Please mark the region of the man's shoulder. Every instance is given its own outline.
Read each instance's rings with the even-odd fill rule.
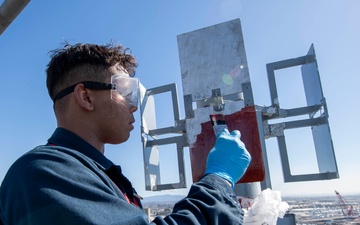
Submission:
[[[38,146],[31,150],[26,153],[17,159],[14,164],[27,164],[34,161],[40,162],[43,161],[52,161],[57,159],[70,160],[82,158],[86,157],[81,153],[75,150],[59,146],[55,146],[41,145],[42,146]]]
[[[12,176],[22,177],[26,178],[29,174],[39,173],[44,170],[51,170],[54,172],[67,170],[74,169],[74,167],[80,167],[87,163],[87,167],[91,167],[95,166],[94,162],[81,153],[75,150],[58,146],[48,146],[44,145],[42,146],[38,146],[24,154],[15,161],[9,169],[8,172]]]

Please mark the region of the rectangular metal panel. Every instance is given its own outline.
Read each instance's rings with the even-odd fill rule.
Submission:
[[[143,150],[144,163],[145,181],[146,190],[153,190],[156,186],[160,184],[160,178],[159,157],[159,153],[158,146],[151,146],[149,147],[144,147]]]
[[[313,125],[312,130],[314,142],[318,164],[319,170],[321,173],[330,172],[337,172],[338,170],[334,152],[333,145],[330,133],[330,129],[328,124],[322,124],[324,125],[314,126]]]
[[[156,122],[154,97],[153,96],[148,94],[146,89],[141,83],[140,85],[140,112],[141,114],[142,132],[149,134],[149,130],[157,129],[156,128]]]
[[[143,154],[145,178],[145,182],[146,190],[153,190],[156,185],[160,184],[160,179],[159,156],[158,146],[147,146],[148,138],[152,139],[157,137],[149,137],[149,131],[155,129],[156,129],[156,123],[155,108],[154,97],[147,94],[146,88],[140,83],[140,105],[141,123],[141,127],[143,147]]]
[[[250,81],[241,26],[239,19],[230,21],[201,29],[183,34],[177,36],[181,71],[183,90],[184,95],[192,94],[192,101],[198,101],[211,97],[213,89],[220,88],[222,96],[234,93],[241,92],[241,84]]]
[[[201,124],[209,121],[209,115],[214,113],[213,107],[206,107],[207,101],[213,98],[213,90],[220,90],[221,96],[224,97],[224,107],[221,113],[227,115],[240,111],[245,105],[250,106],[254,104],[244,43],[240,21],[239,19],[233,20],[183,34],[177,36],[183,91],[185,102],[186,116],[186,132],[190,148],[196,140],[196,136],[201,133]],[[243,94],[243,100],[247,102],[236,100],[226,100],[230,96],[234,96],[239,93]],[[192,102],[196,102],[196,108],[192,109]],[[243,88],[247,89],[243,93]]]
[[[302,65],[301,68],[302,76],[304,87],[307,104],[309,106],[314,105],[318,105],[322,104],[324,96],[323,95],[318,68],[316,60],[314,62]],[[309,50],[308,55],[315,55],[315,53],[313,45],[312,44]]]
[[[336,162],[332,140],[330,132],[330,128],[328,124],[328,114],[325,99],[323,95],[318,67],[316,59],[311,63],[305,64],[301,66],[302,75],[304,86],[307,103],[308,106],[313,105],[323,105],[323,113],[318,117],[322,117],[326,120],[326,124],[319,125],[311,127],[312,131],[315,148],[317,157],[318,165],[320,173],[331,172],[336,172],[338,171]],[[315,50],[312,44],[308,52],[308,56],[315,56]]]

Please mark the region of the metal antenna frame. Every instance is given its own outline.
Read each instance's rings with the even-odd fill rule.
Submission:
[[[143,146],[144,165],[145,175],[145,190],[156,191],[181,188],[186,188],[185,170],[184,161],[184,155],[183,151],[184,147],[188,146],[186,141],[184,120],[180,119],[179,105],[178,100],[176,83],[166,85],[149,89],[146,90],[141,99],[141,104],[140,106],[142,122],[141,130]],[[173,183],[162,184],[160,180],[160,167],[158,146],[169,144],[176,144],[177,148],[178,169],[179,173],[178,174],[179,182]],[[174,117],[174,126],[171,126],[157,129],[155,122],[155,108],[153,96],[159,94],[166,92],[171,92]],[[164,135],[165,134],[181,134],[172,137],[162,138],[160,140],[159,135]],[[146,123],[150,121],[154,124]]]
[[[244,78],[241,82],[240,92],[236,89],[221,89],[221,94],[218,85],[219,81],[214,79],[212,84],[207,88],[213,93],[202,93],[198,84],[187,77],[193,74],[209,80],[208,72],[202,69],[209,65],[214,65],[204,60],[209,54],[200,54],[199,49],[191,48],[185,40],[187,34],[178,35],[178,42],[181,41],[180,55],[184,56],[185,60],[180,60],[184,93],[184,101],[186,120],[180,120],[176,84],[167,85],[146,90],[141,99],[142,134],[144,155],[146,190],[162,190],[186,187],[183,153],[183,148],[189,146],[189,141],[186,132],[188,127],[192,128],[195,114],[207,113],[211,110],[235,108],[251,106],[255,107],[264,165],[266,174],[265,180],[261,182],[261,189],[271,188],[271,183],[265,139],[276,137],[278,143],[284,178],[284,182],[295,182],[302,181],[323,180],[339,178],[338,170],[331,136],[328,118],[328,112],[325,99],[323,95],[314,47],[312,44],[306,56],[266,64],[271,100],[271,106],[259,106],[254,103],[250,79],[247,66],[243,68]],[[302,127],[311,127],[319,173],[293,175],[291,171],[284,131],[288,129],[304,128]],[[281,109],[276,86],[275,71],[277,70],[301,65],[301,70],[307,105],[302,107],[287,109]],[[179,172],[179,182],[171,184],[161,184],[160,179],[158,145],[175,143],[177,147]],[[174,113],[174,126],[158,129],[155,124],[155,108],[153,95],[171,91]],[[229,25],[231,31],[240,35],[234,42],[243,44],[240,21],[235,20],[213,26],[209,29],[221,29]],[[189,54],[197,57],[204,66],[193,65],[195,60],[188,60]],[[225,58],[215,54],[209,55],[217,57],[216,60],[225,60],[220,66],[225,65],[230,60],[229,55]],[[234,55],[246,65],[245,50],[241,55]],[[160,139],[157,136],[172,133],[178,136]],[[289,118],[285,122],[269,123],[278,118]],[[202,40],[203,33],[194,33],[194,39]],[[290,120],[292,117],[308,115],[307,119]],[[234,51],[231,46],[224,45],[227,51]],[[224,107],[223,101],[230,101],[231,104]],[[187,70],[189,64],[197,71]],[[244,183],[249,185],[248,189],[255,190],[250,183]],[[218,53],[218,49],[210,49],[209,52],[214,51]],[[212,32],[216,35],[223,35],[223,33]],[[229,36],[225,36],[223,40],[228,40]],[[193,103],[196,103],[196,109],[193,108]],[[208,28],[202,30],[209,32]],[[193,89],[197,94],[192,94]],[[216,69],[220,71],[218,64]],[[238,106],[236,102],[242,102]],[[225,66],[223,70],[227,71]]]
[[[263,113],[262,122],[264,126],[264,138],[276,137],[278,143],[282,165],[283,173],[285,182],[292,182],[318,180],[334,179],[339,177],[329,126],[328,116],[328,112],[325,99],[323,95],[315,52],[313,44],[306,55],[301,57],[270,63],[266,65],[268,77],[272,106],[262,108]],[[311,127],[319,171],[319,173],[291,175],[290,166],[285,137],[284,130],[289,129],[301,128],[302,127]],[[305,93],[308,106],[291,109],[281,109],[276,86],[275,74],[275,70],[298,66],[300,65]],[[293,117],[293,116],[308,115],[309,119],[297,120],[272,124],[269,125],[269,121],[273,119]],[[319,117],[314,116],[320,112]]]

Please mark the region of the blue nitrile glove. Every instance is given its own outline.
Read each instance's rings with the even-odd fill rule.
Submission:
[[[240,139],[240,132],[237,130],[232,131],[230,135],[229,130],[225,129],[218,135],[215,146],[211,150],[208,156],[207,161],[205,174],[215,174],[231,182],[232,186],[244,175],[251,161],[251,157],[249,153],[246,149],[244,143]]]

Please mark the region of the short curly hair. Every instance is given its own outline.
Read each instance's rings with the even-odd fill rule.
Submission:
[[[123,69],[131,76],[134,76],[135,70],[138,65],[134,57],[129,50],[122,45],[113,44],[113,43],[101,45],[93,44],[84,44],[80,43],[72,45],[66,42],[62,48],[50,51],[51,59],[47,66],[46,73],[47,76],[46,81],[47,88],[51,99],[53,99],[56,94],[63,89],[69,86],[82,81],[96,81],[103,82],[106,78],[106,71],[111,67],[118,64]]]

